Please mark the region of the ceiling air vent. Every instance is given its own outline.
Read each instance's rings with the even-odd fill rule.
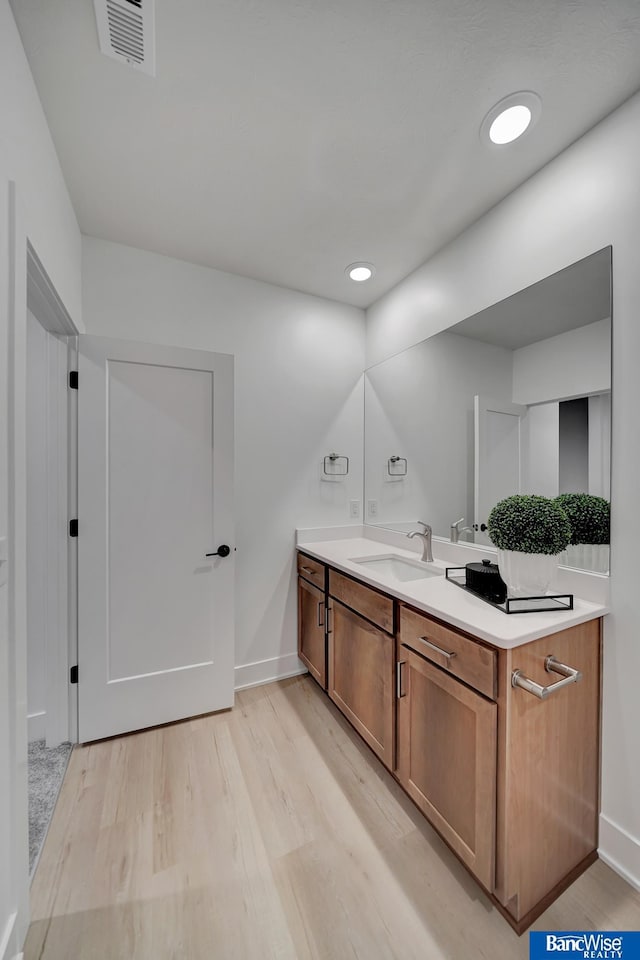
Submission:
[[[100,49],[105,55],[118,60],[141,72],[155,76],[155,66],[154,0],[94,0]]]

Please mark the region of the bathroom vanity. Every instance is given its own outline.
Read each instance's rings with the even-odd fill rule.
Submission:
[[[444,579],[444,563],[420,564],[413,553],[364,538],[300,544],[298,548],[299,655],[312,675],[484,889],[519,934],[597,857],[599,796],[601,619],[607,607],[576,599],[573,611],[508,615]]]

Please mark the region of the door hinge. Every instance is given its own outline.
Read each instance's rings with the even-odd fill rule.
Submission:
[[[78,665],[75,665],[70,668],[70,684],[78,684]]]
[[[78,390],[78,371],[69,371],[69,388],[72,389]]]
[[[73,519],[69,521],[69,536],[73,538],[78,538],[78,519]]]

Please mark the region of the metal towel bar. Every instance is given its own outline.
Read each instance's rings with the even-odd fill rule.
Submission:
[[[332,478],[339,477],[346,477],[349,473],[349,457],[348,457],[334,452],[324,457],[323,464],[323,476]],[[343,461],[343,468],[339,469],[338,462]]]
[[[552,656],[547,656],[544,661],[546,672],[555,673],[560,675],[564,678],[544,687],[522,674],[520,670],[513,671],[511,679],[511,687],[520,687],[540,699],[545,699],[561,688],[583,679],[580,671],[562,663]]]

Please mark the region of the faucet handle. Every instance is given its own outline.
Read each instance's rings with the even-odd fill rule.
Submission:
[[[459,529],[459,525],[463,523],[464,521],[464,516],[459,519],[453,523],[451,525],[452,528]]]
[[[416,522],[423,527],[424,527],[424,533],[431,531],[431,526],[423,521],[419,520]]]

